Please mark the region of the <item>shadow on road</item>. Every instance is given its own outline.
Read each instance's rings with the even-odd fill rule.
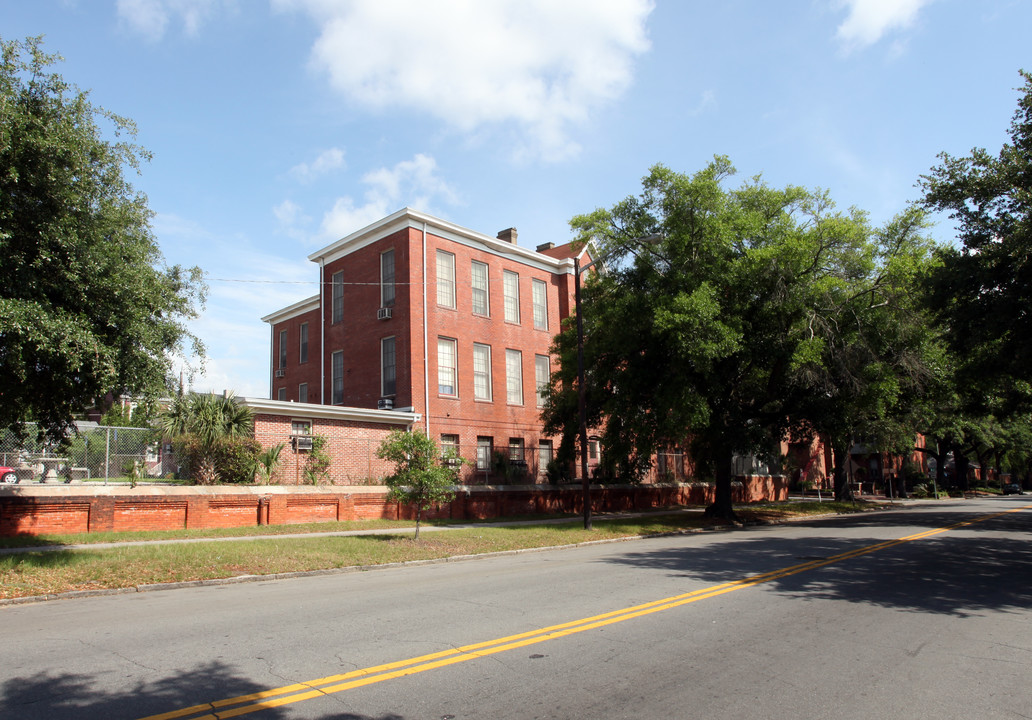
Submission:
[[[110,679],[81,674],[55,672],[29,677],[15,677],[5,680],[0,690],[0,716],[28,720],[111,720],[117,718],[141,718],[205,704],[217,698],[228,698],[260,692],[270,689],[233,672],[229,666],[215,662],[196,667],[171,677],[150,682],[134,683],[118,692],[108,693],[98,689],[98,683],[110,684]],[[344,712],[334,712],[323,716],[322,720],[406,720],[403,716],[389,713],[375,717]],[[287,708],[269,708],[256,713],[253,717],[268,720],[288,717]],[[196,712],[183,717],[193,718],[205,715],[203,707]]]
[[[963,616],[992,610],[1027,612],[1032,603],[1032,513],[1014,513],[945,533],[771,580],[762,586],[803,598],[837,600],[914,611]],[[930,513],[881,513],[805,523],[806,531],[828,529],[829,536],[779,537],[762,530],[762,535],[751,538],[739,535],[726,540],[658,552],[632,552],[605,560],[647,568],[660,569],[706,582],[721,583],[824,559],[882,542],[886,538],[915,534],[914,528],[940,528],[981,515],[945,511]],[[863,537],[830,537],[856,528],[898,528],[900,532]]]

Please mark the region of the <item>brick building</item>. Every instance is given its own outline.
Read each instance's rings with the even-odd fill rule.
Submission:
[[[263,317],[271,329],[270,398],[279,401],[416,413],[420,418],[415,426],[476,464],[465,472],[540,478],[559,441],[542,433],[539,388],[547,382],[555,360],[548,351],[562,320],[574,311],[574,250],[569,246],[539,245],[535,251],[519,247],[514,227],[491,237],[406,207],[309,255],[318,266],[320,293]],[[591,259],[585,247],[581,262]]]

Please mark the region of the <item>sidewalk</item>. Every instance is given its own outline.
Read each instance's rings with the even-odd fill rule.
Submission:
[[[47,545],[13,548],[0,548],[0,555],[9,555],[42,552],[53,552],[73,550],[108,549],[125,547],[217,542],[274,540],[281,539],[403,534],[415,533],[415,524],[408,526],[359,530],[301,533],[246,535],[227,537],[214,537],[129,541],[105,543],[87,543],[63,545]],[[508,527],[581,522],[581,516],[512,521],[500,521],[438,525],[420,524],[420,533],[490,527]],[[683,508],[674,510],[668,510],[596,514],[592,515],[593,519],[603,520],[642,517],[654,515],[670,515],[694,512],[702,512],[702,508]]]

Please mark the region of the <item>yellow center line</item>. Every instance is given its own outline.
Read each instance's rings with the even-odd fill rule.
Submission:
[[[194,720],[222,720],[435,669],[473,660],[664,611],[721,595],[930,537],[1020,511],[1032,509],[1032,504],[1005,511],[982,516],[895,539],[884,541],[841,553],[654,601],[573,621],[446,650],[250,694],[219,700],[146,717],[139,720],[177,720],[183,718]]]

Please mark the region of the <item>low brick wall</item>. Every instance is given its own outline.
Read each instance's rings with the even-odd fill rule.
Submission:
[[[387,488],[376,486],[257,486],[181,487],[139,486],[135,488],[108,486],[95,487],[69,485],[52,487],[14,486],[0,487],[0,536],[141,530],[238,527],[365,519],[413,519],[413,508],[386,501]],[[460,486],[454,500],[429,513],[429,518],[472,519],[502,518],[526,514],[583,512],[581,486],[530,485],[526,486]],[[714,485],[697,483],[677,485],[592,486],[591,495],[593,512],[645,510],[680,505],[706,505],[713,501]],[[784,477],[744,477],[733,485],[733,499],[738,503],[787,499],[787,481]]]

